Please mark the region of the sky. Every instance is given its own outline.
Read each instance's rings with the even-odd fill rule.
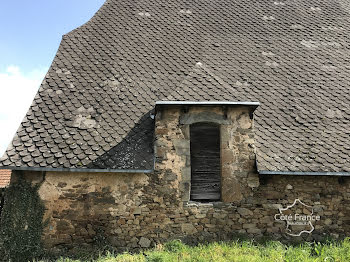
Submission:
[[[56,53],[63,35],[88,21],[103,4],[105,0],[36,0],[32,1],[24,0],[0,0],[0,128],[0,156],[2,156],[20,124],[28,109]]]

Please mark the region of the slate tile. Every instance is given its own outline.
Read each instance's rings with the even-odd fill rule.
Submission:
[[[58,53],[12,143],[13,148],[8,150],[0,162],[4,166],[13,165],[32,166],[43,157],[40,167],[78,167],[76,161],[68,161],[67,155],[79,158],[83,167],[146,169],[153,167],[152,137],[153,121],[143,121],[148,112],[154,108],[155,100],[192,100],[259,101],[262,105],[255,111],[255,123],[258,169],[263,170],[307,170],[318,171],[331,170],[350,171],[350,149],[349,134],[343,136],[350,126],[348,83],[350,79],[348,70],[350,66],[348,33],[345,29],[340,33],[330,30],[325,21],[331,21],[333,27],[349,28],[349,19],[333,19],[338,16],[346,18],[350,16],[343,6],[331,1],[321,1],[323,11],[316,16],[310,10],[301,12],[308,2],[303,0],[292,5],[278,6],[271,2],[243,1],[227,1],[211,3],[203,1],[186,2],[182,0],[170,3],[147,0],[141,4],[147,7],[150,17],[135,16],[127,2],[112,0],[108,3],[109,9],[96,14],[97,18],[64,36]],[[79,114],[82,121],[93,120],[97,123],[86,129],[72,127]],[[138,132],[148,130],[142,139],[131,139],[135,125],[140,127]],[[100,162],[99,157],[111,151],[117,155]],[[96,108],[96,112],[76,112],[83,105],[85,109]],[[178,13],[184,5],[189,6],[190,13]],[[49,147],[54,156],[45,153]],[[290,163],[290,159],[295,159],[295,164]],[[312,152],[312,157],[308,157],[308,152]],[[103,14],[108,11],[110,15]]]

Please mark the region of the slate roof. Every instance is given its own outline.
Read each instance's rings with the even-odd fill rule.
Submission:
[[[63,36],[58,52],[31,106],[16,135],[1,161],[2,167],[84,168],[107,169],[153,169],[153,121],[150,116],[157,100],[235,101],[257,101],[262,104],[255,112],[255,120],[258,170],[265,171],[344,172],[350,172],[350,98],[349,85],[350,75],[349,20],[350,4],[345,0],[288,0],[284,1],[262,0],[241,0],[151,1],[107,0],[105,4],[88,23]]]
[[[11,174],[12,171],[10,170],[2,169],[4,170],[0,170],[0,188],[4,188],[8,186],[10,184]]]

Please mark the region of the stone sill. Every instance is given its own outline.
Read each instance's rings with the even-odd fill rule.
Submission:
[[[184,208],[222,208],[233,207],[235,206],[231,203],[228,203],[219,201],[215,202],[204,202],[188,201],[184,201],[183,204]]]

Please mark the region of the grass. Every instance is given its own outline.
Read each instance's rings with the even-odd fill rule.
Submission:
[[[169,242],[164,245],[159,245],[154,249],[137,254],[130,254],[126,253],[117,255],[113,255],[112,253],[108,253],[94,260],[75,260],[64,258],[57,259],[57,262],[80,262],[84,261],[107,262],[170,262],[187,261],[206,262],[210,261],[217,262],[227,261],[238,262],[268,262],[272,261],[279,262],[292,262],[296,261],[305,262],[314,261],[331,262],[350,261],[350,238],[339,242],[329,242],[324,244],[318,243],[304,243],[297,246],[293,246],[285,245],[277,241],[271,241],[264,244],[257,244],[251,241],[235,241],[228,243],[219,243],[219,242],[191,247],[184,244],[179,241],[173,241]]]

